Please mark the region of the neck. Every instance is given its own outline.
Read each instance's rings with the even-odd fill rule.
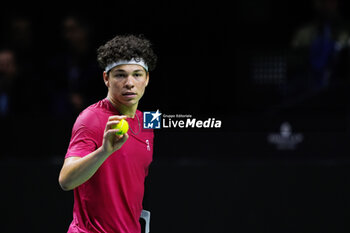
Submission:
[[[122,104],[118,101],[113,99],[110,95],[109,93],[107,96],[107,97],[110,102],[116,109],[120,114],[125,115],[130,118],[134,118],[134,116],[135,116],[138,104],[135,104],[131,106],[127,106]]]

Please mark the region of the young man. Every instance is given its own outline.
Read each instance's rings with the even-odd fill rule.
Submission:
[[[74,190],[74,197],[73,220],[69,228],[68,233],[87,232],[126,233],[140,233],[141,230],[139,220],[141,214],[144,189],[144,182],[148,172],[148,168],[152,160],[153,146],[153,131],[142,129],[143,115],[137,108],[139,101],[142,97],[149,80],[149,71],[154,69],[157,59],[148,40],[144,38],[131,35],[132,36],[117,36],[98,49],[98,62],[104,70],[103,75],[104,82],[108,89],[108,93],[106,98],[90,106],[80,114],[74,125],[70,142],[63,166],[59,176],[59,182],[63,190]],[[112,128],[122,119],[126,119],[129,124],[129,132],[121,136],[117,136],[117,129]]]

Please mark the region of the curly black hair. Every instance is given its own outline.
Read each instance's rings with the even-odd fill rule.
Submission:
[[[152,48],[151,42],[142,35],[118,35],[111,39],[105,44],[101,46],[97,49],[97,60],[101,68],[104,69],[108,65],[112,63],[120,60],[143,59],[147,65],[150,71],[154,70],[156,66],[157,57]]]

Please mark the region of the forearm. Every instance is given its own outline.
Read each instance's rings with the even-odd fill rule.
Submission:
[[[85,182],[92,177],[105,160],[108,158],[109,154],[105,153],[100,147],[97,150],[89,154],[82,158],[79,158],[64,165],[60,173],[59,178],[59,182],[63,190],[71,190],[77,187]]]
[[[118,124],[120,120],[125,119],[127,116],[110,116],[107,121],[103,139],[102,146],[93,152],[81,158],[79,157],[72,157],[66,158],[60,173],[59,178],[59,183],[63,190],[71,190],[77,187],[85,182],[91,178],[99,168],[102,164],[112,153],[121,148],[128,138],[128,134],[126,133],[122,135],[117,135],[118,129],[114,129],[113,126]]]

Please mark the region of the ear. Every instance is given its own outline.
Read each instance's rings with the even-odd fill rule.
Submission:
[[[107,72],[104,71],[103,73],[103,77],[105,85],[109,88],[109,74],[108,76]]]
[[[146,77],[146,82],[145,86],[146,88],[149,82],[149,72],[147,72]]]

